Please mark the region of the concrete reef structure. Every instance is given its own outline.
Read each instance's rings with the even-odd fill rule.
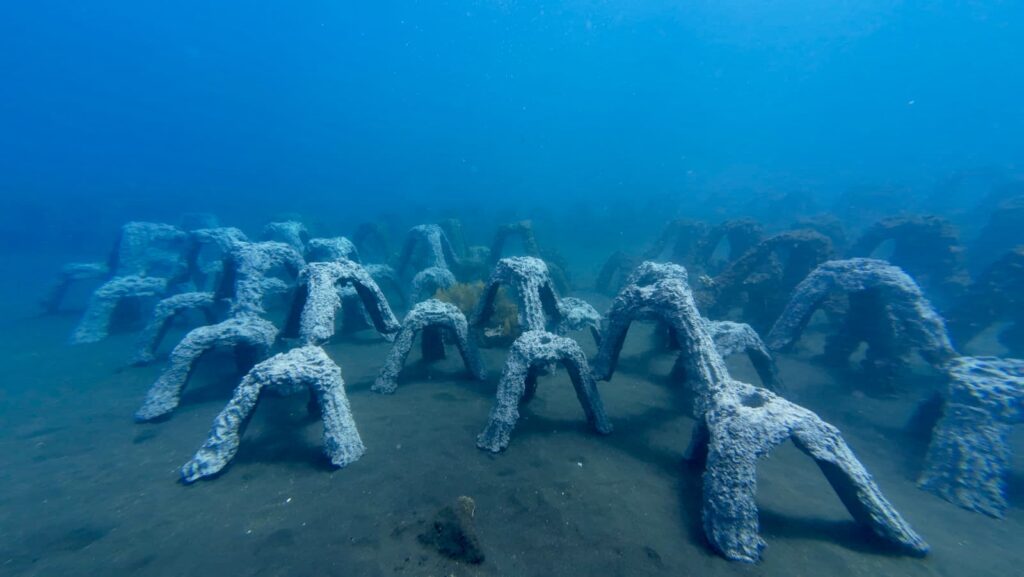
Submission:
[[[763,386],[773,391],[779,392],[783,390],[784,386],[773,357],[755,330],[748,324],[729,321],[715,321],[705,320],[706,326],[719,354],[724,359],[736,354],[746,353]],[[681,362],[677,362],[677,368],[682,368]]]
[[[93,280],[102,280],[109,277],[109,269],[106,263],[69,263],[62,267],[57,281],[41,303],[45,312],[52,315],[58,311],[67,294],[75,284]]]
[[[428,361],[445,358],[445,341],[453,343],[458,350],[469,373],[477,380],[486,380],[486,373],[479,352],[469,334],[467,321],[464,315],[456,306],[433,299],[417,303],[406,316],[398,333],[393,347],[384,365],[379,372],[372,390],[379,393],[390,394],[397,390],[399,375],[410,352],[416,336],[420,335],[423,358]]]
[[[106,263],[74,263],[63,266],[58,279],[42,304],[46,312],[56,312],[71,286],[78,282],[97,279],[111,280],[128,276],[159,277],[166,279],[169,285],[183,281],[187,268],[186,257],[189,235],[176,227],[167,224],[146,222],[129,222],[122,226],[114,247]]]
[[[853,517],[882,538],[914,554],[926,554],[928,547],[893,508],[837,431],[813,413],[770,392],[732,379],[708,328],[708,322],[700,315],[682,267],[644,262],[617,298],[608,316],[608,328],[597,359],[604,365],[594,372],[610,376],[618,350],[632,319],[655,316],[669,322],[678,340],[687,381],[695,393],[694,413],[697,423],[686,458],[704,465],[703,516],[705,534],[713,547],[728,559],[750,562],[757,561],[765,544],[759,535],[758,509],[756,503],[757,461],[777,445],[789,439],[815,460]]]
[[[944,305],[950,303],[962,293],[970,282],[963,261],[964,248],[960,245],[958,232],[952,223],[943,218],[935,216],[902,216],[882,219],[867,229],[850,249],[850,255],[854,257],[868,257],[885,242],[892,242],[892,253],[886,260],[904,270],[920,285],[929,289],[931,295]]]
[[[948,315],[948,325],[955,340],[961,348],[986,329],[997,323],[1005,323],[998,331],[997,337],[1000,343],[1009,349],[1011,355],[1024,357],[1024,245],[1005,254],[984,271],[976,281],[951,309]]]
[[[831,336],[826,346],[826,355],[833,363],[845,363],[862,341],[869,345],[864,362],[866,368],[889,375],[894,367],[904,366],[908,353],[915,351],[935,366],[939,366],[956,355],[945,328],[943,319],[937,314],[914,281],[899,268],[881,260],[856,258],[826,262],[817,268],[797,286],[788,304],[768,335],[767,343],[770,350],[779,351],[791,345],[799,338],[812,315],[828,298],[838,294],[847,294],[850,304],[844,325],[838,334]]]
[[[626,286],[617,295],[603,321],[604,330],[594,362],[595,376],[602,381],[610,379],[615,370],[628,329],[634,321],[655,321],[664,326],[669,338],[678,348],[679,302],[689,291],[687,271],[681,265],[645,261],[628,277]],[[706,327],[711,333],[720,355],[724,357],[741,352],[747,353],[765,387],[775,389],[782,386],[774,361],[756,332],[747,324],[724,321],[705,321]],[[673,374],[681,380],[687,377],[682,354],[673,368]]]
[[[471,327],[484,328],[494,313],[500,288],[504,285],[515,300],[519,327],[523,330],[549,330],[561,335],[571,330],[590,329],[596,341],[600,341],[600,316],[591,305],[578,298],[559,298],[546,262],[536,257],[510,257],[499,260],[486,283],[471,320]]]
[[[495,403],[490,412],[487,426],[477,439],[477,447],[496,453],[506,449],[519,417],[519,405],[530,402],[536,391],[538,377],[546,367],[559,362],[567,369],[588,422],[597,433],[606,434],[612,432],[612,426],[606,415],[596,384],[583,351],[574,340],[538,330],[524,332],[513,344],[506,361],[498,388]]]
[[[495,264],[503,257],[506,244],[510,238],[518,237],[521,242],[525,256],[541,258],[541,252],[533,228],[532,221],[524,220],[499,226],[493,239],[490,250],[491,265]]]
[[[704,383],[703,399],[697,402],[705,407],[687,453],[688,459],[704,465],[703,486],[703,521],[705,534],[712,546],[728,559],[749,562],[759,561],[765,543],[759,535],[757,499],[757,462],[775,447],[788,440],[815,461],[853,518],[892,545],[913,555],[925,555],[929,547],[886,499],[870,474],[859,461],[835,427],[823,421],[814,413],[765,390],[732,379],[715,369],[704,372],[697,381]],[[701,347],[709,344],[701,338]]]
[[[220,227],[216,228],[198,229],[190,232],[191,242],[187,259],[189,265],[191,282],[197,291],[211,291],[216,289],[225,272],[225,263],[229,261],[232,251],[236,245],[248,242],[248,238],[241,230],[231,227]]]
[[[466,241],[462,223],[458,218],[446,218],[437,223],[440,228],[444,231],[452,246],[455,253],[461,258],[466,258],[470,247]]]
[[[488,257],[487,266],[492,267],[504,257],[509,240],[519,237],[521,243],[523,256],[533,257],[543,260],[548,268],[549,274],[559,290],[568,291],[571,285],[564,258],[554,250],[542,251],[537,241],[532,221],[525,220],[501,225],[496,230],[490,249],[485,249]]]
[[[356,426],[345,390],[341,370],[321,348],[314,346],[304,346],[272,357],[254,366],[241,381],[228,404],[215,419],[207,440],[188,463],[181,468],[182,481],[189,483],[220,473],[236,453],[243,433],[264,389],[268,388],[282,394],[293,394],[307,389],[316,400],[319,413],[323,423],[323,438],[324,452],[334,466],[344,467],[358,460],[366,451]]]
[[[651,247],[643,253],[643,260],[649,260],[656,261],[667,260],[674,263],[688,266],[694,264],[701,241],[706,237],[709,231],[709,227],[705,222],[683,219],[669,221]],[[635,263],[627,270],[632,272],[640,263],[640,259],[636,259]]]
[[[828,238],[809,229],[783,232],[764,239],[733,261],[698,293],[698,300],[706,316],[720,318],[728,314],[733,307],[742,307],[742,318],[761,330],[767,330],[782,311],[793,288],[820,264],[830,259],[833,255],[832,245]]]
[[[186,260],[189,234],[167,223],[131,222],[123,226],[109,261],[106,265],[95,263],[75,264],[65,266],[57,283],[43,303],[46,310],[52,312],[57,310],[71,286],[80,280],[107,279],[93,294],[79,324],[70,338],[73,344],[97,342],[107,337],[111,316],[119,303],[162,295],[177,285],[187,281],[188,266]]]
[[[359,225],[352,236],[352,241],[365,259],[371,262],[376,261],[385,262],[391,259],[391,242],[390,237],[385,226],[379,223],[366,222]]]
[[[593,287],[596,292],[604,294],[616,294],[628,276],[642,262],[639,258],[620,250],[614,252],[606,261],[598,273]]]
[[[234,245],[225,266],[225,272],[215,296],[217,300],[226,299],[231,302],[230,316],[249,315],[259,315],[264,313],[264,300],[267,294],[285,292],[290,289],[289,281],[299,277],[305,266],[305,262],[301,254],[293,247],[285,243],[267,241],[254,243],[243,242]],[[288,277],[288,281],[278,278],[282,274]]]
[[[764,237],[764,231],[761,224],[751,218],[739,218],[725,221],[714,227],[702,237],[695,248],[694,264],[698,270],[707,274],[713,274],[720,265],[724,266],[741,256],[760,242]],[[724,259],[721,263],[716,262],[714,258],[716,253],[723,242],[727,243],[728,250]]]
[[[557,335],[564,335],[570,331],[589,330],[596,344],[600,345],[602,336],[601,329],[602,317],[593,306],[580,298],[570,297],[562,297],[558,302],[559,321],[553,330]]]
[[[134,416],[137,421],[149,421],[168,414],[178,406],[182,391],[186,386],[195,364],[203,354],[215,348],[230,347],[234,349],[237,363],[242,371],[246,371],[256,363],[267,357],[279,331],[271,323],[252,314],[226,320],[217,324],[200,327],[190,331],[172,351],[169,364],[148,392],[143,404]]]
[[[226,254],[237,244],[249,242],[248,238],[243,231],[234,227],[219,227],[215,228],[210,228],[198,229],[190,232],[191,238],[193,242],[193,246],[205,246],[210,245],[215,247]]]
[[[838,254],[844,254],[848,247],[850,240],[841,220],[830,214],[820,214],[814,216],[799,218],[788,228],[791,230],[812,230],[827,237],[831,241],[833,250]]]
[[[491,252],[489,247],[478,245],[468,245],[462,223],[458,218],[448,218],[441,220],[438,224],[445,233],[450,242],[454,252],[459,258],[458,274],[468,279],[481,279],[486,277],[491,267]]]
[[[167,291],[167,279],[160,277],[150,277],[135,275],[115,277],[98,288],[91,297],[85,313],[73,333],[71,339],[72,344],[96,343],[105,339],[109,335],[110,324],[115,311],[120,304],[127,301],[137,303],[140,299],[160,297]]]
[[[499,288],[504,285],[512,289],[517,304],[519,325],[525,331],[543,331],[558,325],[561,320],[561,312],[558,306],[558,299],[546,263],[537,257],[511,257],[498,260],[484,288],[471,322],[473,327],[481,327],[485,326],[494,310]]]
[[[417,271],[427,268],[434,267],[449,269],[458,268],[460,261],[442,228],[437,225],[430,224],[416,226],[410,229],[406,237],[396,268],[396,273],[403,278],[413,269]]]
[[[152,362],[155,358],[156,351],[174,320],[183,316],[189,312],[195,311],[203,313],[208,325],[216,322],[216,316],[214,294],[210,292],[189,292],[170,296],[160,301],[154,309],[153,316],[140,334],[138,342],[138,347],[132,363],[136,365],[144,365]]]
[[[418,303],[434,296],[438,290],[445,290],[449,289],[457,283],[455,276],[448,269],[437,267],[429,267],[418,272],[413,279],[409,298],[407,302]]]
[[[978,273],[987,269],[1003,255],[1018,248],[1022,244],[1021,232],[1024,228],[1024,194],[1017,194],[1009,193],[1013,195],[997,202],[990,212],[987,223],[980,232],[970,247],[969,252],[970,260],[969,264],[973,273]],[[1017,185],[1020,192],[1024,193],[1024,185]]]
[[[336,314],[343,304],[343,299],[338,289],[349,287],[353,289],[376,330],[389,342],[399,330],[400,326],[380,288],[366,270],[359,264],[346,260],[330,262],[315,262],[308,265],[301,276],[285,331],[288,336],[297,335],[305,344],[320,344],[330,339],[335,333]]]
[[[349,260],[358,263],[362,262],[355,244],[345,237],[332,237],[330,238],[313,238],[306,243],[306,254],[308,262],[328,262],[340,260]]]
[[[122,227],[109,268],[115,276],[139,275],[146,276],[160,276],[170,280],[176,280],[187,268],[185,257],[189,241],[189,235],[180,229],[169,224],[145,222],[129,222]]]
[[[927,455],[925,468],[919,479],[920,487],[966,509],[1002,519],[1007,508],[1005,493],[1006,478],[1011,465],[1010,432],[1013,425],[1024,422],[1024,360],[990,357],[959,357],[950,362],[947,368],[950,377],[948,391],[944,400],[943,414],[934,431]]]
[[[304,224],[296,221],[285,221],[283,222],[273,222],[264,226],[260,236],[260,241],[267,241],[280,242],[289,245],[300,254],[305,254],[310,236]]]
[[[394,268],[389,265],[383,264],[364,264],[363,266],[385,294],[391,296],[393,300],[389,300],[389,302],[398,302],[399,306],[406,307],[409,303],[401,282]]]

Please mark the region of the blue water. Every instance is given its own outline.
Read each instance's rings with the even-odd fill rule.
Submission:
[[[155,367],[127,368],[141,321],[128,322],[103,343],[76,348],[66,343],[96,285],[76,288],[57,315],[41,315],[38,303],[65,263],[105,261],[126,221],[181,223],[187,213],[209,213],[256,239],[267,222],[300,219],[314,236],[351,236],[363,222],[384,224],[395,251],[411,226],[459,218],[468,245],[488,246],[498,225],[530,219],[546,259],[564,265],[571,293],[605,312],[613,294],[593,288],[599,268],[614,251],[640,256],[674,218],[709,223],[753,217],[770,236],[809,218],[831,218],[847,241],[832,256],[843,257],[872,224],[892,216],[937,215],[952,227],[960,289],[950,289],[913,259],[935,253],[934,245],[882,246],[870,254],[903,265],[945,317],[954,318],[968,286],[978,287],[988,267],[1024,242],[1024,3],[1012,1],[865,0],[858,2],[696,0],[689,2],[526,1],[366,2],[147,2],[39,0],[0,7],[0,273],[0,366],[10,367],[0,392],[0,470],[0,575],[291,574],[375,574],[544,575],[584,568],[596,575],[667,574],[1010,575],[1021,565],[1021,457],[1011,457],[1005,520],[968,512],[914,487],[928,441],[892,441],[940,379],[917,359],[910,384],[881,395],[858,373],[837,370],[815,358],[831,326],[817,317],[806,349],[781,355],[780,368],[799,401],[839,427],[897,505],[933,544],[933,555],[921,561],[874,550],[817,474],[788,452],[762,470],[763,524],[774,556],[752,569],[727,563],[700,540],[699,474],[675,468],[692,422],[675,397],[665,392],[670,355],[650,353],[645,338],[627,342],[629,384],[604,394],[624,441],[602,448],[580,428],[572,394],[544,404],[516,456],[486,457],[473,448],[507,350],[486,352],[492,375],[481,394],[449,357],[438,374],[418,365],[403,407],[401,425],[368,389],[390,346],[366,333],[333,340],[326,350],[342,366],[370,452],[360,466],[333,473],[309,464],[320,443],[315,423],[272,416],[253,421],[259,441],[230,472],[196,491],[175,484],[177,467],[194,451],[237,380],[224,359],[196,375],[205,384],[177,418],[148,430],[130,422],[131,414],[188,326],[175,326]],[[399,530],[463,493],[476,497],[489,566],[447,565]],[[960,353],[1024,357],[1018,302],[1010,297],[978,331],[952,335]],[[275,504],[285,487],[315,497],[291,513],[263,511],[239,495]],[[725,268],[726,246],[691,272],[714,276]],[[563,462],[596,467],[595,483],[568,477]],[[335,490],[354,503],[318,517]],[[391,446],[419,451],[410,474]],[[465,468],[466,478],[433,477],[438,467]],[[452,428],[416,429],[416,415]],[[724,315],[758,325],[737,306]],[[1024,443],[1015,429],[1007,443],[1020,454]],[[303,403],[269,406],[292,416]],[[216,521],[240,520],[217,536]],[[304,432],[270,441],[297,426]],[[756,380],[745,364],[734,371]]]
[[[554,210],[585,201],[597,210],[627,199],[667,197],[676,211],[696,195],[714,194],[720,205],[771,191],[800,190],[828,199],[853,186],[893,186],[904,194],[924,193],[957,172],[984,167],[1020,171],[1024,83],[1021,66],[1024,7],[1014,2],[945,2],[876,0],[840,4],[789,0],[769,2],[444,2],[306,3],[301,7],[272,2],[146,4],[112,1],[92,3],[49,1],[7,6],[0,22],[0,62],[5,88],[0,95],[0,190],[6,205],[3,228],[33,235],[33,242],[63,242],[54,232],[88,234],[77,213],[88,208],[93,222],[115,227],[128,218],[155,218],[190,210],[239,211],[259,220],[281,211],[328,213],[331,220],[350,225],[361,216],[419,206],[432,211],[472,204],[495,211],[545,205]],[[32,217],[34,230],[24,231],[22,215]]]

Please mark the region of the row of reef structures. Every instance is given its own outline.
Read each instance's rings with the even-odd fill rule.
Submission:
[[[323,421],[323,451],[334,465],[344,468],[366,451],[347,397],[341,366],[322,347],[343,334],[372,329],[391,349],[371,389],[383,395],[397,395],[405,362],[417,342],[426,363],[457,352],[471,380],[490,382],[479,347],[508,347],[491,409],[475,442],[480,449],[498,454],[510,446],[521,411],[537,395],[539,381],[561,365],[567,372],[587,421],[597,435],[612,435],[616,408],[603,402],[599,383],[612,380],[631,324],[650,321],[677,356],[670,379],[692,392],[694,426],[689,447],[680,453],[703,470],[703,525],[709,544],[727,559],[757,562],[765,545],[758,532],[757,461],[788,439],[816,463],[854,519],[899,550],[923,556],[929,547],[892,505],[836,428],[790,398],[774,357],[798,347],[816,315],[827,317],[826,364],[848,363],[856,350],[866,348],[862,363],[870,376],[897,382],[913,358],[920,359],[945,380],[919,486],[962,507],[998,517],[1006,511],[1005,482],[1010,464],[1008,430],[1024,418],[1024,360],[966,356],[957,352],[941,311],[956,311],[977,321],[977,308],[1011,306],[992,296],[1021,281],[1021,248],[1014,249],[973,282],[965,274],[954,232],[940,218],[885,219],[869,229],[838,259],[835,227],[806,224],[770,236],[752,219],[729,221],[713,227],[691,221],[673,221],[643,254],[615,253],[597,277],[597,291],[615,295],[603,315],[585,299],[568,295],[573,289],[564,259],[540,249],[529,220],[499,227],[490,246],[468,246],[458,220],[412,227],[401,243],[393,243],[380,226],[362,225],[352,237],[316,238],[298,221],[270,222],[256,238],[208,219],[190,230],[165,224],[134,222],[125,225],[107,263],[73,263],[63,268],[44,308],[56,312],[73,284],[98,283],[70,340],[78,345],[106,339],[120,311],[134,312],[143,322],[132,364],[164,363],[134,416],[140,423],[168,418],[176,409],[197,363],[213,348],[232,350],[241,376],[232,395],[192,459],[181,467],[181,479],[189,483],[221,473],[233,457],[262,394],[308,394],[310,413]],[[757,385],[732,378],[724,359],[744,353],[759,376]],[[896,244],[889,261],[869,257],[875,246],[890,239]],[[190,328],[165,356],[161,349],[173,326]],[[508,239],[518,237],[526,255],[505,256]],[[578,336],[591,340],[597,352],[589,359]],[[935,308],[925,291],[934,291],[948,308]]]
[[[962,347],[989,330],[1010,356],[1024,356],[1024,307],[1020,299],[1024,289],[1024,240],[1019,233],[1024,227],[1024,196],[998,204],[988,223],[969,246],[961,242],[957,227],[945,218],[932,215],[909,215],[884,218],[865,228],[854,238],[836,218],[822,217],[799,220],[788,229],[770,233],[761,223],[749,218],[728,220],[713,226],[696,220],[671,220],[647,248],[640,251],[615,250],[597,274],[594,291],[612,295],[642,259],[682,264],[692,275],[699,305],[712,317],[746,322],[764,334],[779,316],[794,288],[816,267],[830,260],[856,258],[879,258],[904,270],[922,289],[945,319],[952,339]],[[825,308],[831,317],[842,308],[858,306],[836,299]]]

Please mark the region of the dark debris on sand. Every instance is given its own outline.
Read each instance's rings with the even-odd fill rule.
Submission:
[[[471,497],[459,496],[454,504],[446,506],[439,510],[432,522],[417,536],[420,543],[451,559],[471,564],[481,564],[485,559],[476,530],[474,519],[475,503]]]

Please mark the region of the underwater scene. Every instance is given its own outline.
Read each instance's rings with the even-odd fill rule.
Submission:
[[[5,6],[0,21],[0,367],[0,576],[823,576],[1024,576],[1024,391],[1024,3],[1007,1],[483,0],[344,2],[145,2],[42,0]]]

